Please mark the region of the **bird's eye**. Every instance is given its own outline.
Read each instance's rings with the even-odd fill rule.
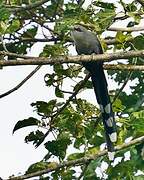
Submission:
[[[83,31],[80,29],[82,28],[77,27],[74,28],[74,29],[79,32]]]

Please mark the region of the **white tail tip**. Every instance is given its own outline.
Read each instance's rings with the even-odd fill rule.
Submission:
[[[116,142],[117,140],[117,133],[115,132],[111,134],[109,134],[109,135],[111,142]]]
[[[108,157],[110,161],[113,161],[114,160],[115,152],[114,151],[112,152],[108,152]]]

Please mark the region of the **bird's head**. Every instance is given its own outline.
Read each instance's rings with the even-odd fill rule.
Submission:
[[[73,39],[75,42],[81,40],[83,40],[86,35],[88,31],[84,26],[80,25],[74,25],[71,29],[71,35]]]

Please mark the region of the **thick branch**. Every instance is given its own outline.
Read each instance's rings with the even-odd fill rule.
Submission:
[[[34,173],[29,174],[16,177],[9,178],[8,180],[16,180],[27,179],[33,177],[42,175],[59,169],[64,167],[68,167],[72,166],[79,165],[87,163],[91,160],[94,160],[98,158],[99,157],[103,156],[107,154],[107,150],[103,150],[105,151],[99,151],[101,152],[88,156],[86,156],[82,158],[75,160],[65,162],[61,164],[55,165],[55,167],[49,168],[44,170],[38,171]],[[138,138],[133,140],[128,143],[125,143],[121,145],[115,147],[115,150],[119,152],[119,151],[124,150],[124,149],[137,144],[144,142],[144,136],[142,136]]]
[[[120,12],[120,14],[119,12],[115,18],[114,17],[114,22],[118,20],[124,20],[132,16],[128,15],[130,14],[126,12]],[[133,15],[138,16],[139,16],[143,15],[143,12],[138,10],[139,11],[133,12]],[[125,13],[126,13],[126,14],[125,15]]]
[[[49,64],[64,63],[78,63],[82,62],[97,61],[103,61],[108,62],[114,60],[122,59],[126,59],[134,57],[144,57],[144,50],[140,50],[142,51],[130,51],[126,52],[108,53],[96,55],[95,54],[89,55],[70,56],[62,56],[49,58],[43,57],[35,57],[27,58],[25,55],[24,57],[28,59],[18,60],[10,60],[6,61],[4,60],[0,60],[0,66],[8,66],[25,65],[45,65]],[[10,54],[12,54],[18,57],[18,55],[13,53]]]
[[[126,28],[120,27],[109,27],[108,30],[111,31],[116,31],[129,32],[139,31],[143,31],[144,29],[144,27],[124,27]]]
[[[105,64],[103,65],[104,69],[109,70],[120,70],[125,71],[123,70],[132,71],[136,71],[136,70],[140,71],[144,71],[144,65],[131,65],[127,64],[129,65],[123,64],[118,65],[120,64]]]

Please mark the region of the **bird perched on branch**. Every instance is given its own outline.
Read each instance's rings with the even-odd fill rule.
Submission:
[[[85,68],[89,71],[94,89],[94,90],[96,97],[98,103],[102,114],[103,123],[105,131],[105,134],[108,152],[108,156],[110,160],[114,160],[114,150],[113,143],[117,141],[116,125],[114,117],[114,114],[112,110],[112,106],[110,100],[109,93],[108,95],[107,83],[104,72],[103,67],[103,62],[101,61],[90,61],[88,62],[84,62],[82,63]],[[85,54],[83,55],[98,54],[103,54],[102,46],[101,46],[100,42],[97,37],[94,33],[86,29],[84,26],[80,25],[76,25],[72,28],[71,33],[71,35],[74,41],[77,53],[80,55]]]

